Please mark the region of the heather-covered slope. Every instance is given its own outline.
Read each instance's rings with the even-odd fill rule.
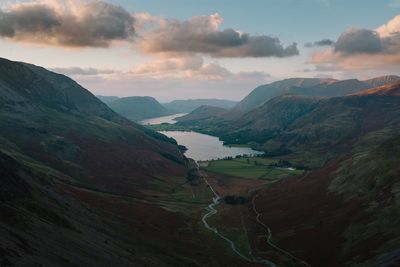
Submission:
[[[70,79],[36,66],[0,59],[0,209],[2,215],[0,219],[0,264],[8,266],[203,266],[215,255],[226,255],[215,261],[220,265],[226,264],[234,266],[242,263],[222,250],[222,246],[197,230],[197,217],[192,214],[200,213],[209,200],[195,199],[187,203],[176,200],[192,196],[186,181],[187,163],[175,141],[133,123],[115,113],[89,92]],[[210,191],[206,187],[199,186],[196,190]]]

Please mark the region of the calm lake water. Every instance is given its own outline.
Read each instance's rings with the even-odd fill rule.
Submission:
[[[188,151],[184,154],[188,157],[193,159],[197,161],[202,160],[208,160],[221,158],[228,157],[233,157],[244,154],[251,155],[262,154],[262,152],[256,151],[250,148],[246,147],[234,147],[224,146],[222,141],[221,141],[216,137],[195,132],[171,131],[162,131],[161,133],[167,136],[174,138],[178,143],[178,144],[183,145],[188,148]]]
[[[177,122],[173,119],[186,115],[188,113],[180,113],[178,114],[177,114],[166,116],[159,117],[147,119],[140,122],[143,125],[152,125],[164,123],[174,124]]]

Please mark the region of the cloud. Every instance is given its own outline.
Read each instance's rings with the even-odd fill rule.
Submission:
[[[219,27],[223,21],[222,17],[218,14],[214,14],[209,16],[202,16],[194,17],[186,21],[172,20],[164,19],[158,20],[158,26],[151,29],[144,33],[138,44],[139,49],[145,53],[155,55],[198,54],[202,54],[214,57],[288,57],[300,54],[295,43],[285,47],[283,46],[278,38],[265,35],[259,35],[255,36],[232,29],[228,28],[221,31]]]
[[[341,68],[334,64],[318,64],[313,68],[306,68],[301,70],[300,72],[333,72],[340,71],[341,69]]]
[[[209,71],[216,66],[211,67],[205,67],[202,71],[202,76],[194,77],[166,75],[162,77],[150,75],[134,75],[131,73],[124,73],[108,76],[80,76],[76,78],[78,82],[95,94],[104,95],[132,96],[151,95],[161,101],[170,101],[175,99],[202,98],[206,96],[211,96],[215,98],[240,100],[248,94],[252,89],[261,84],[271,82],[272,79],[267,80],[243,79],[239,78],[237,74],[233,73],[224,78],[214,78],[215,73]]]
[[[348,54],[358,54],[362,53],[367,54],[373,54],[377,53],[382,52],[383,48],[381,39],[379,35],[376,31],[372,30],[364,29],[357,29],[353,28],[348,30],[341,34],[341,35],[334,46],[334,51],[339,53]]]
[[[113,70],[90,68],[70,67],[68,68],[50,68],[51,71],[69,76],[79,76],[77,75],[84,76],[98,75],[105,74],[113,74],[117,72]]]
[[[131,70],[131,74],[145,75],[152,74],[152,75],[169,73],[173,73],[181,71],[192,70],[196,70],[202,67],[204,63],[202,57],[180,57],[182,58],[177,58],[159,59],[148,62],[137,66]]]
[[[305,47],[309,48],[314,47],[331,46],[332,46],[336,43],[333,40],[329,39],[323,39],[318,41],[312,42],[314,43],[309,42],[305,44]]]
[[[332,48],[321,51],[315,52],[312,56],[310,63],[317,64],[326,64],[337,67],[343,70],[368,69],[378,68],[388,70],[396,70],[400,65],[400,16],[396,16],[387,23],[373,30],[369,29],[363,29],[351,28],[342,33]]]
[[[236,75],[239,80],[261,80],[259,81],[265,80],[270,77],[271,77],[271,75],[267,73],[260,71],[255,71],[251,72],[238,72]]]
[[[160,57],[167,55],[175,57],[179,55],[191,56],[199,54],[215,57],[235,58],[248,57],[276,57],[281,58],[299,55],[296,42],[285,47],[277,37],[266,35],[252,35],[229,28],[221,30],[219,28],[224,19],[218,14],[207,16],[199,16],[183,21],[154,16],[147,13],[132,13],[119,6],[106,2],[91,0],[33,0],[0,6],[0,38],[5,38],[12,41],[34,43],[46,45],[69,47],[108,47],[119,42],[127,42],[144,53]]]
[[[121,7],[103,2],[89,2],[73,0],[66,1],[52,0],[39,0],[31,2],[10,5],[0,10],[0,36],[12,40],[59,46],[76,47],[109,47],[113,42],[130,40],[135,36],[134,21],[134,17],[127,11]]]
[[[376,30],[382,38],[389,37],[394,35],[398,35],[400,32],[400,14],[392,19],[387,23],[377,28]]]
[[[235,73],[216,63],[205,63],[201,57],[197,56],[186,56],[188,57],[168,58],[161,58],[145,63],[139,65],[135,67],[127,73],[133,76],[151,76],[157,78],[171,78],[199,80],[225,80],[229,79],[236,80],[262,81],[271,76],[264,72],[241,72]]]

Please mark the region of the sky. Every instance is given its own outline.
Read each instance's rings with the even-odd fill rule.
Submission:
[[[355,78],[365,79],[388,74],[400,75],[400,0],[167,0],[105,0],[101,1],[77,0],[0,0],[0,56],[12,60],[32,63],[69,76],[95,94],[124,96],[143,95],[152,96],[163,102],[175,99],[202,98],[221,98],[239,100],[259,85],[282,79],[294,77],[309,77],[343,79]]]

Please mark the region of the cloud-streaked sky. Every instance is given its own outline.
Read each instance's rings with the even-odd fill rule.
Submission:
[[[239,100],[258,85],[283,78],[298,77],[368,78],[385,74],[400,74],[400,0],[249,0],[245,1],[229,0],[107,0],[101,1],[77,0],[0,0],[0,56],[43,66],[70,76],[96,94],[125,96],[136,95],[151,95],[162,101],[175,99],[216,97]]]

